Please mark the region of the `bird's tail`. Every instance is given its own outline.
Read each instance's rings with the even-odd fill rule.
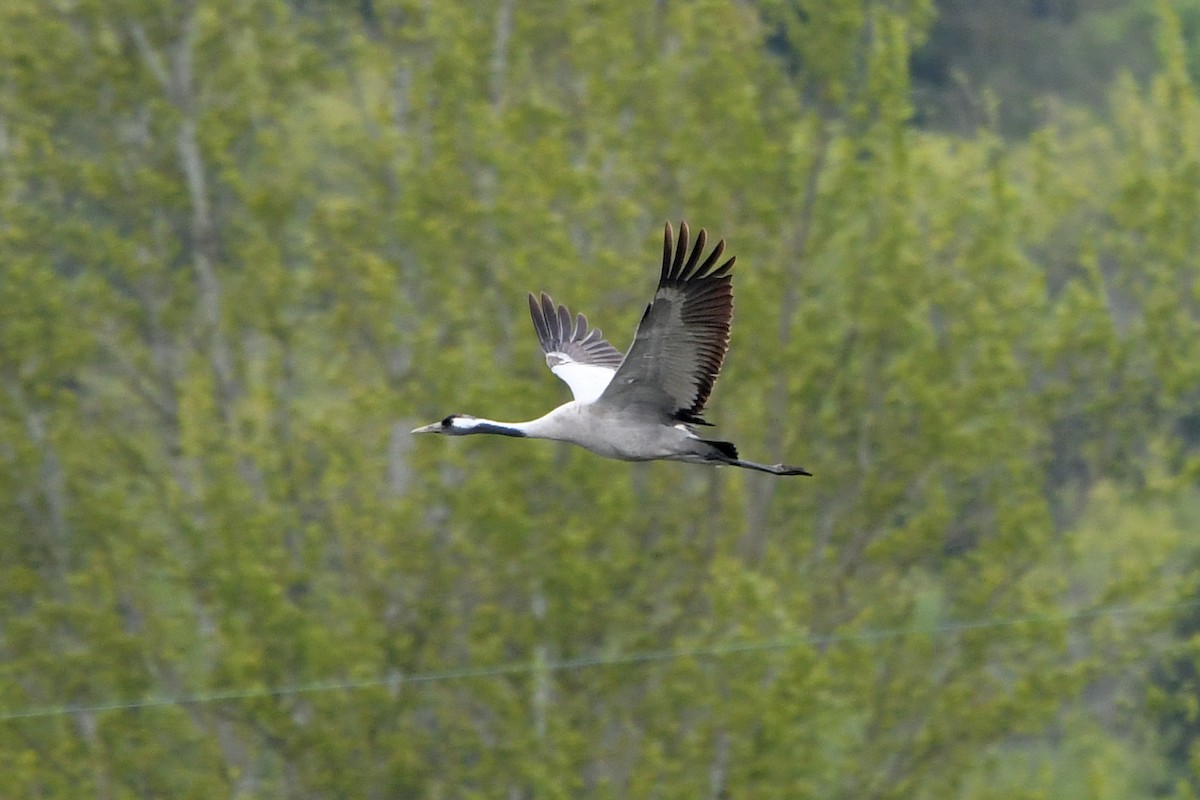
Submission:
[[[800,475],[811,476],[812,473],[800,467],[782,464],[768,465],[741,459],[738,454],[737,448],[732,442],[709,440],[700,440],[703,444],[708,445],[712,448],[707,455],[710,461],[768,473],[778,475]]]

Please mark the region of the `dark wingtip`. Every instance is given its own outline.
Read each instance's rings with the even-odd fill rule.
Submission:
[[[701,228],[696,237],[694,246],[685,266],[682,271],[677,277],[681,280],[686,280],[696,274],[696,268],[699,262],[707,241],[707,234],[705,229]]]
[[[723,277],[729,273],[736,260],[736,256],[731,256],[728,260],[717,269],[710,273],[709,277]]]
[[[673,230],[669,221],[665,222],[664,237],[664,242],[662,268],[660,278],[665,280],[669,274],[673,249]]]
[[[533,293],[528,293],[528,299],[531,317],[535,330],[540,342],[544,346],[548,338],[549,333],[544,319],[538,299]],[[542,295],[544,298],[545,294],[543,291]]]
[[[706,258],[703,252],[708,242],[707,229],[701,228],[698,232],[693,244],[689,249],[690,229],[686,221],[680,221],[679,226],[679,237],[675,240],[673,229],[669,222],[665,223],[663,258],[660,281],[685,281],[695,278],[721,278],[728,274],[735,261],[733,256],[716,269],[712,269],[725,251],[725,239],[718,240]]]
[[[552,336],[558,335],[553,329],[557,322],[557,315],[552,298],[543,291],[541,294],[541,304],[543,317],[545,321],[547,329]]]
[[[672,277],[678,277],[682,270],[685,257],[688,249],[689,237],[689,229],[686,221],[680,221],[679,236],[670,273]]]
[[[558,331],[558,336],[565,340],[569,340],[574,326],[573,321],[567,308],[563,305],[559,305],[557,309]]]
[[[696,275],[705,276],[708,271],[718,260],[724,251],[726,242],[722,239],[717,242],[712,251],[696,271]]]

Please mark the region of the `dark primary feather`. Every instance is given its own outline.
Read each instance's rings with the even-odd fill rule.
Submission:
[[[634,342],[602,398],[606,401],[634,404],[650,403],[663,409],[666,414],[687,422],[700,422],[699,416],[711,392],[728,348],[733,306],[731,268],[736,259],[732,257],[715,267],[725,249],[722,239],[702,261],[707,240],[706,230],[700,229],[689,255],[689,228],[681,222],[678,244],[674,243],[670,223],[665,226],[662,266],[658,288],[639,325]]]
[[[562,305],[556,305],[546,293],[542,292],[539,300],[531,292],[528,297],[531,316],[539,341],[550,368],[564,362],[564,355],[574,362],[616,369],[621,363],[623,356],[617,349],[604,339],[599,329],[589,329],[586,317],[581,313],[573,320],[567,308]]]

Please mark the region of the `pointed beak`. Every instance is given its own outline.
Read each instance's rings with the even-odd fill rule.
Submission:
[[[431,424],[413,429],[411,432],[412,434],[431,433],[438,433],[442,431],[442,425],[439,421]]]

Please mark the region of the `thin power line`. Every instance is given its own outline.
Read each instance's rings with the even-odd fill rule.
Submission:
[[[397,672],[384,676],[355,680],[331,680],[281,686],[236,688],[84,704],[67,704],[37,707],[0,712],[0,722],[86,713],[150,709],[159,707],[209,704],[232,701],[386,687],[396,690],[404,686],[461,680],[645,664],[684,658],[715,658],[729,655],[787,649],[804,645],[817,647],[849,642],[872,642],[911,637],[948,637],[975,630],[1009,627],[1025,624],[1069,623],[1105,617],[1142,617],[1157,613],[1200,608],[1200,599],[1183,602],[1095,608],[1066,612],[960,621],[928,626],[879,629],[823,635],[805,635],[756,640],[722,642],[689,648],[648,650],[540,661],[534,660],[505,662],[492,665],[468,665],[405,675]]]

